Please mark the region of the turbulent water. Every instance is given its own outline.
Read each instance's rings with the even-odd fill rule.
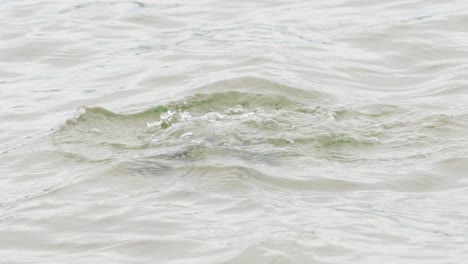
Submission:
[[[420,0],[386,1],[369,0],[269,1],[77,1],[3,0],[0,17],[0,263],[389,263],[460,264],[468,259],[468,28],[468,2],[464,0],[434,1]]]

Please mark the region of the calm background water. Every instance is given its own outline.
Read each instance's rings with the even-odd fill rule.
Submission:
[[[0,11],[0,263],[462,263],[468,259],[468,1],[392,1],[214,1],[76,1],[3,0]]]

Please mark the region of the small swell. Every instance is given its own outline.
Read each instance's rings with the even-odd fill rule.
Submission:
[[[336,103],[331,105],[316,98],[297,100],[284,94],[252,93],[236,91],[228,91],[206,94],[200,93],[132,114],[120,114],[98,107],[85,107],[78,109],[76,115],[53,134],[52,139],[59,152],[68,157],[92,161],[108,161],[125,162],[151,159],[164,163],[170,163],[173,168],[190,165],[204,166],[216,164],[224,166],[239,165],[254,168],[260,166],[281,167],[286,166],[306,167],[317,163],[322,167],[333,166],[334,170],[325,170],[326,175],[335,170],[352,172],[355,168],[364,167],[385,170],[390,166],[401,172],[425,169],[427,163],[445,155],[449,156],[465,128],[465,116],[446,113],[429,113],[419,106],[387,104],[368,104],[345,106]],[[286,183],[292,186],[309,186],[305,183],[293,182]],[[145,164],[134,172],[144,171]],[[280,85],[279,91],[288,87]],[[313,183],[323,187],[328,184]],[[348,188],[345,179],[343,188]],[[338,180],[345,176],[341,172]],[[339,181],[333,186],[341,186]],[[350,183],[351,189],[356,187]],[[450,137],[440,137],[445,134]]]

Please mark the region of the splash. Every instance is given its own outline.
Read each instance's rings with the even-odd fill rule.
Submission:
[[[373,162],[373,166],[391,160],[404,165],[409,157],[421,155],[426,156],[438,151],[436,142],[439,140],[435,132],[443,127],[447,128],[458,125],[445,115],[422,116],[416,108],[390,105],[366,105],[351,107],[342,107],[337,103],[330,106],[324,103],[306,103],[293,100],[285,96],[239,92],[227,92],[223,93],[198,94],[133,114],[119,114],[99,107],[79,108],[74,117],[53,135],[54,144],[66,155],[95,161],[104,160],[125,160],[137,158],[156,158],[167,161],[206,162],[231,162],[237,160],[241,163],[267,164],[271,166],[280,165],[283,159],[297,159],[306,162],[316,161],[355,162]],[[421,149],[427,149],[423,155]]]

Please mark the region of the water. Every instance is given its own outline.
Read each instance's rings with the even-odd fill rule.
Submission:
[[[51,1],[1,1],[0,26],[0,263],[438,263],[461,263],[468,258],[468,91],[468,1],[443,1],[235,1]]]

